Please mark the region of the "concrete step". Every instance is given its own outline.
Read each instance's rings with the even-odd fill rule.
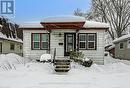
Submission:
[[[55,71],[58,72],[68,72],[70,69],[70,65],[71,61],[68,59],[55,59],[54,63]]]

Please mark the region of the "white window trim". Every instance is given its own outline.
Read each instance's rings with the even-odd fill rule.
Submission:
[[[85,35],[86,37],[85,36],[85,41],[81,41],[79,40],[79,49],[86,49],[87,40],[86,42],[87,35],[85,34],[79,34],[79,39],[80,37],[81,35]],[[82,43],[80,42],[85,43],[85,48],[80,48],[80,43]]]
[[[89,38],[90,35],[93,35],[94,37],[94,41],[90,41],[87,39],[88,40],[87,49],[95,49],[96,48],[95,43],[95,34],[88,34],[87,38]],[[94,48],[89,48],[89,42],[94,42]]]
[[[39,41],[34,41],[34,35],[36,34],[33,34],[33,49],[40,49],[40,34],[38,34],[39,36]],[[34,43],[37,42],[39,43],[39,48],[34,48]]]
[[[42,43],[47,43],[47,44],[49,43],[49,35],[48,34],[46,34],[48,38],[48,40],[47,41],[44,41],[41,39],[42,41],[41,41],[41,49],[48,49],[50,47],[48,46],[47,48],[44,48],[42,47]],[[41,34],[41,35],[45,35],[45,34]],[[42,37],[41,38],[42,38]]]

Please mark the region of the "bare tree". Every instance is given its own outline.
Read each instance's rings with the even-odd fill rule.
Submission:
[[[90,13],[93,13],[89,15],[93,17],[91,18],[99,21],[104,22],[111,24],[110,25],[110,30],[109,28],[108,32],[113,40],[114,39],[117,37],[121,37],[123,32],[125,31],[130,24],[130,1],[128,0],[92,0],[92,12]]]
[[[74,15],[79,16],[84,16],[84,14],[81,9],[77,8],[78,9],[74,10]]]
[[[0,28],[0,32],[1,32],[9,38],[18,38],[22,39],[22,30],[18,29],[19,25],[9,20],[8,18],[1,16],[0,19],[0,23],[2,26],[2,28]]]
[[[90,11],[86,13],[84,13],[80,10],[79,9],[75,10],[74,15],[81,16],[85,16],[87,20],[92,20],[108,23],[110,24],[110,30],[109,28],[108,32],[112,39],[113,41],[116,37],[120,37],[124,34],[121,33],[123,33],[127,30],[129,25],[130,25],[130,0],[92,0],[92,7]],[[83,15],[84,14],[86,15]]]

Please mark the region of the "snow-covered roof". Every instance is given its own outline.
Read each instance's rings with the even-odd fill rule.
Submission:
[[[116,47],[115,46],[114,44],[107,49],[110,50]]]
[[[98,22],[90,21],[86,21],[83,27],[86,28],[109,28],[109,24],[105,23]]]
[[[112,42],[114,43],[122,41],[128,39],[130,39],[130,34],[126,34],[128,35],[125,35],[119,38],[117,38]]]
[[[24,42],[20,39],[18,38],[13,39],[15,38],[7,38],[7,36],[0,32],[0,38],[8,40],[17,42],[22,43]]]
[[[45,28],[39,23],[41,22],[33,23],[29,22],[31,23],[27,23],[21,24],[19,28]]]
[[[86,22],[85,17],[73,16],[57,16],[55,17],[49,17],[42,20],[41,22],[45,23],[55,23],[70,22],[83,22],[86,23],[82,26],[85,28],[109,28],[109,24],[105,23],[91,21],[87,21]],[[44,28],[40,23],[40,22],[34,22],[36,23],[31,22],[29,23],[25,23],[20,25],[20,28]]]
[[[84,17],[74,16],[56,16],[54,17],[49,17],[42,20],[42,22],[48,22],[46,23],[53,22],[85,22],[85,18]]]

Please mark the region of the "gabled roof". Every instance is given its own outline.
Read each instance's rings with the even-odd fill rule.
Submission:
[[[128,35],[125,35],[119,38],[117,38],[112,42],[115,43],[129,39],[130,39],[130,34],[126,34]]]

